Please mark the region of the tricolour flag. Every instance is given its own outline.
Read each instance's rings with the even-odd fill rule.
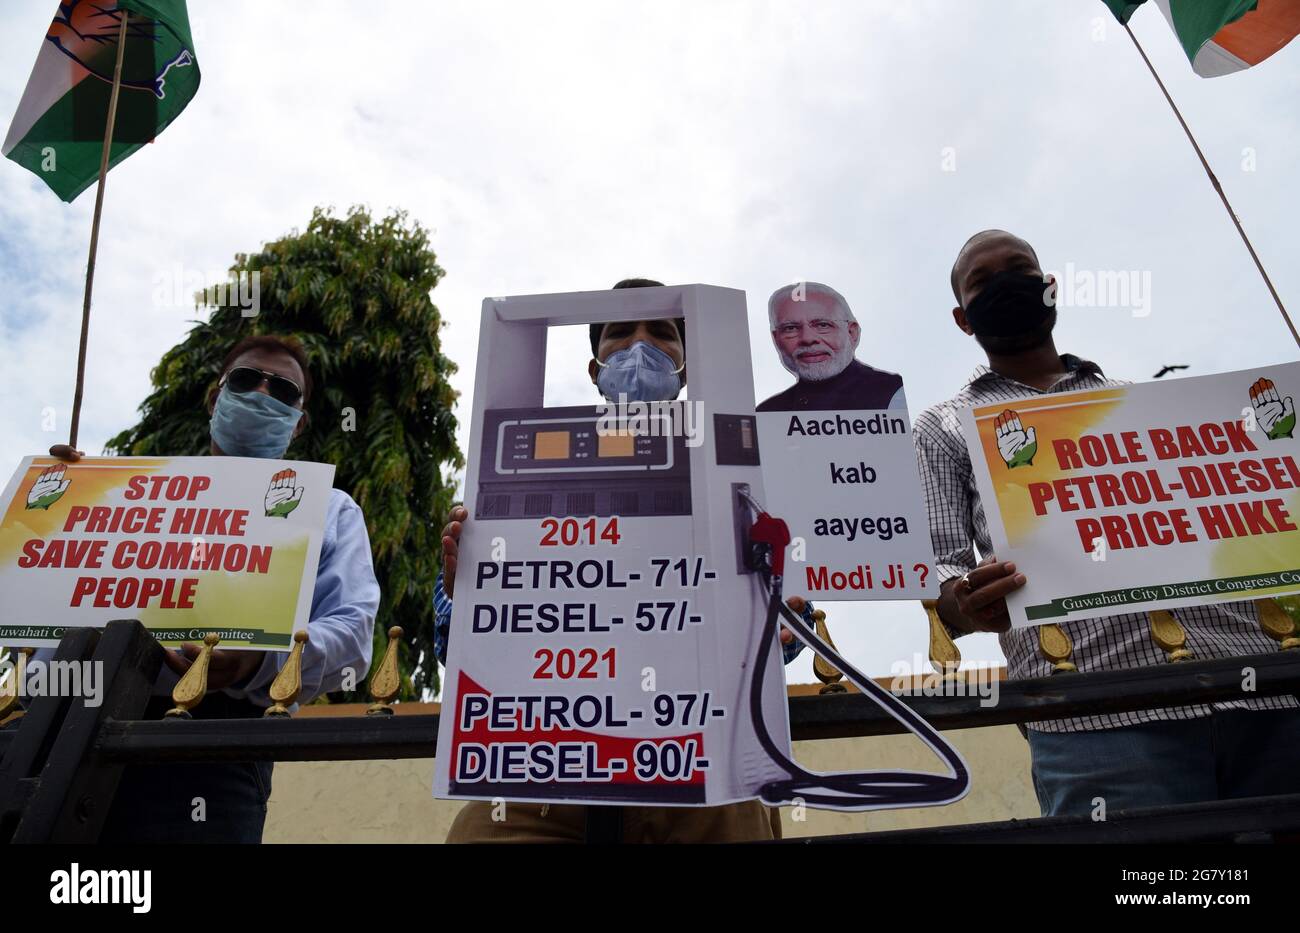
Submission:
[[[200,75],[184,0],[67,0],[59,4],[3,145],[3,155],[37,174],[63,201],[72,201],[96,180],[100,164],[116,60],[122,10],[128,13],[121,86],[109,164],[111,168],[155,138],[183,110],[198,89]]]
[[[1300,0],[1156,0],[1198,75],[1205,77],[1221,76],[1245,69],[1261,62],[1283,47],[1300,32]],[[1103,0],[1121,22],[1126,24],[1132,13],[1146,0]]]

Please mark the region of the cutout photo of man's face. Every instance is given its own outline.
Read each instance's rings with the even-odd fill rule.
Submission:
[[[820,381],[839,375],[853,360],[860,338],[860,325],[844,318],[842,310],[827,296],[811,292],[800,301],[788,296],[778,307],[773,335],[778,353],[785,368],[801,380]]]
[[[873,367],[857,357],[862,331],[847,300],[830,286],[814,282],[800,282],[777,289],[769,298],[767,308],[774,347],[783,366],[797,378],[795,384],[757,404],[756,412],[879,410],[906,407],[900,375]]]

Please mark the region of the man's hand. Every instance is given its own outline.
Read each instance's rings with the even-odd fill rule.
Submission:
[[[453,595],[458,558],[459,539],[463,529],[463,524],[468,518],[468,512],[462,505],[453,506],[442,534],[443,558],[443,584],[444,590],[450,599]]]
[[[64,495],[71,481],[64,479],[65,468],[59,464],[46,470],[39,475],[28,492],[26,509],[47,509]]]
[[[1250,400],[1255,412],[1257,422],[1270,439],[1291,438],[1297,421],[1292,397],[1282,398],[1271,379],[1261,378],[1250,387]]]
[[[955,628],[971,631],[1007,632],[1011,626],[1005,597],[1025,585],[1026,577],[1017,572],[1014,563],[998,561],[991,555],[974,570],[962,577],[945,584],[945,594],[950,600],[940,600],[940,608],[949,610],[940,614]],[[959,619],[950,618],[954,609],[959,615]],[[944,602],[951,602],[946,608]]]
[[[797,596],[792,596],[786,599],[786,605],[796,614],[802,616],[808,603],[803,597]],[[791,644],[796,638],[789,629],[783,625],[780,629],[779,635],[780,641],[783,646]]]
[[[240,651],[213,649],[209,662],[207,687],[209,692],[240,684],[248,680],[262,664],[266,653],[262,651]],[[164,659],[167,665],[181,677],[186,673],[200,654],[201,647],[191,644],[184,644],[179,655],[173,650],[164,650]]]
[[[296,471],[288,468],[277,473],[272,478],[265,499],[265,514],[269,517],[286,517],[298,506],[305,488],[296,486]]]
[[[54,444],[49,449],[49,454],[54,457],[69,462],[77,462],[85,456],[84,451],[77,450],[67,444]]]

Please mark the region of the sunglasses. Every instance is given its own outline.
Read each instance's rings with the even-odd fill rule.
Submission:
[[[265,383],[272,398],[288,405],[296,405],[301,399],[303,395],[302,389],[293,381],[283,376],[249,367],[241,366],[230,369],[219,381],[219,387],[229,387],[232,392],[239,394],[255,391]]]

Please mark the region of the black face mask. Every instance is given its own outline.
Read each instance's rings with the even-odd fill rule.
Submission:
[[[1013,271],[1002,271],[990,276],[979,293],[965,309],[967,321],[978,337],[1018,337],[1040,329],[1053,313],[1055,306],[1055,283],[1049,286],[1042,276]]]

